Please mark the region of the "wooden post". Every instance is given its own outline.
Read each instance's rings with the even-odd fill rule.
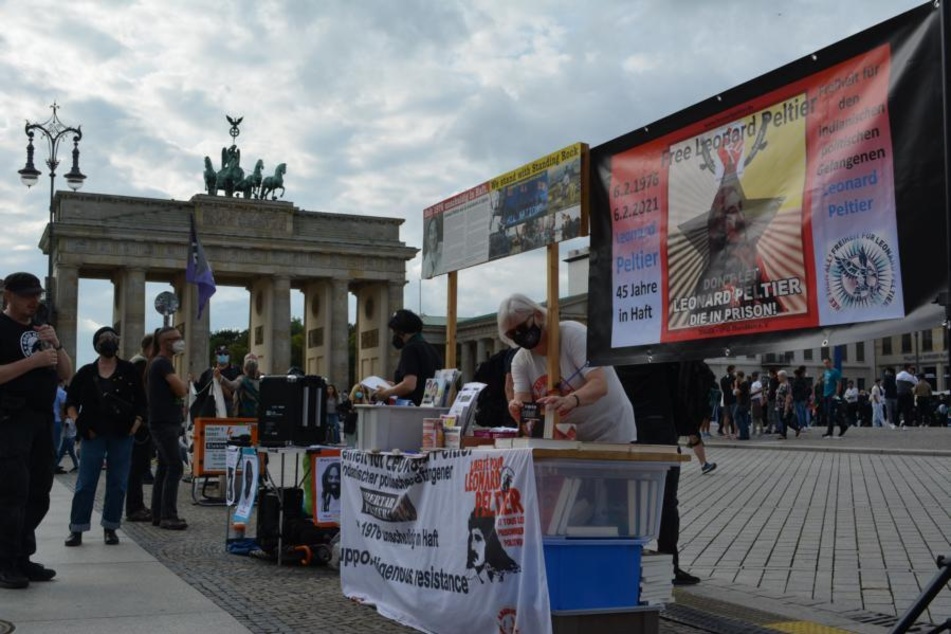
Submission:
[[[456,270],[448,273],[446,328],[445,368],[456,368],[456,343],[457,299],[458,273]]]
[[[548,394],[555,394],[560,380],[560,331],[559,286],[559,246],[557,242],[547,246],[547,348]],[[555,408],[548,408],[545,414],[545,423],[544,438],[553,438],[555,426],[558,422],[558,416]]]

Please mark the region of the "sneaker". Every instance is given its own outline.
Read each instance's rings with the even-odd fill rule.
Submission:
[[[114,529],[110,529],[106,528],[104,531],[104,543],[107,545],[119,545],[119,539]]]
[[[828,438],[833,437],[832,434],[828,433],[821,435],[821,438]]]
[[[57,465],[54,471],[55,474],[66,474],[67,470],[61,466]]]
[[[175,518],[173,519],[164,519],[160,521],[159,527],[163,529],[170,530],[183,530],[187,528],[187,523],[183,520],[179,518]]]
[[[688,573],[679,568],[676,567],[673,581],[673,585],[677,586],[694,585],[698,584],[701,580],[699,578]]]
[[[702,465],[701,471],[705,474],[711,472],[717,468],[717,464],[715,463],[708,462]]]
[[[841,438],[846,432],[850,428],[846,427],[842,427],[841,429],[840,427],[840,432],[838,437]]]
[[[27,559],[25,562],[21,562],[20,567],[21,572],[32,582],[44,582],[52,580],[56,575],[56,571],[46,567],[38,563],[32,562]]]
[[[76,547],[82,545],[82,532],[72,531],[67,538],[63,544],[67,547]]]
[[[896,428],[896,427],[893,423],[889,423],[889,425],[890,429],[895,430]]]
[[[20,569],[20,567],[11,562],[6,562],[0,566],[0,588],[15,589],[27,588],[29,584],[29,579]]]

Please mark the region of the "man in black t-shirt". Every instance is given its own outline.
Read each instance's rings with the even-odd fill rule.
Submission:
[[[59,380],[68,381],[72,374],[72,362],[59,340],[52,325],[36,325],[34,319],[40,306],[40,298],[44,291],[36,277],[28,273],[13,273],[3,280],[4,311],[0,314],[0,429],[3,435],[0,456],[0,588],[26,588],[30,581],[50,581],[56,572],[30,560],[37,548],[35,531],[49,509],[53,474],[53,405]]]
[[[174,327],[163,327],[156,332],[153,338],[153,353],[147,369],[146,382],[148,401],[148,425],[158,456],[158,465],[154,478],[151,503],[152,524],[168,530],[184,530],[188,525],[178,514],[177,503],[179,482],[184,471],[178,444],[183,422],[182,402],[188,391],[188,386],[175,372],[172,360],[174,356],[183,352],[185,345],[180,332]]]
[[[400,358],[394,377],[395,383],[388,388],[378,389],[373,395],[373,400],[385,400],[392,396],[411,399],[418,407],[424,398],[426,380],[434,377],[436,372],[442,365],[441,357],[435,347],[426,341],[421,334],[423,326],[421,318],[410,310],[401,309],[396,311],[389,321],[388,326],[393,332],[392,345],[401,351]]]

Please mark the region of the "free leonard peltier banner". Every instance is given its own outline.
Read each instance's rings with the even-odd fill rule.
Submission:
[[[419,456],[376,454],[347,449],[342,455],[341,584],[346,597],[376,605],[379,614],[425,632],[458,632],[462,623],[466,632],[540,634],[551,633],[548,592],[530,449],[499,451],[448,451]]]
[[[592,150],[592,232],[589,303],[589,355],[599,364],[713,356],[797,348],[792,341],[799,336],[803,348],[866,338],[917,311],[926,314],[939,291],[947,288],[947,256],[941,112],[939,10],[928,4],[703,103]]]

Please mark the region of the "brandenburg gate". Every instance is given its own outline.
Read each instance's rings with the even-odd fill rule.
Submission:
[[[197,376],[209,365],[209,314],[214,308],[214,297],[197,319],[197,288],[184,280],[190,240],[189,214],[194,212],[198,234],[214,272],[217,286],[244,286],[250,293],[249,324],[250,350],[258,355],[263,373],[285,373],[290,365],[291,290],[304,293],[304,371],[334,380],[344,390],[348,375],[348,295],[354,292],[357,302],[357,378],[371,375],[390,376],[398,358],[387,333],[388,316],[402,306],[406,264],[418,251],[399,239],[400,219],[307,211],[283,201],[197,195],[186,201],[152,199],[59,191],[54,198],[54,244],[50,246],[48,229],[39,244],[46,254],[53,248],[53,294],[59,338],[75,360],[77,345],[91,345],[86,341],[76,342],[79,279],[105,279],[113,282],[113,325],[121,335],[120,357],[129,358],[136,353],[145,331],[145,318],[154,298],[146,297],[146,282],[169,282],[182,302],[173,322],[183,333],[188,348],[178,363],[179,371]]]

